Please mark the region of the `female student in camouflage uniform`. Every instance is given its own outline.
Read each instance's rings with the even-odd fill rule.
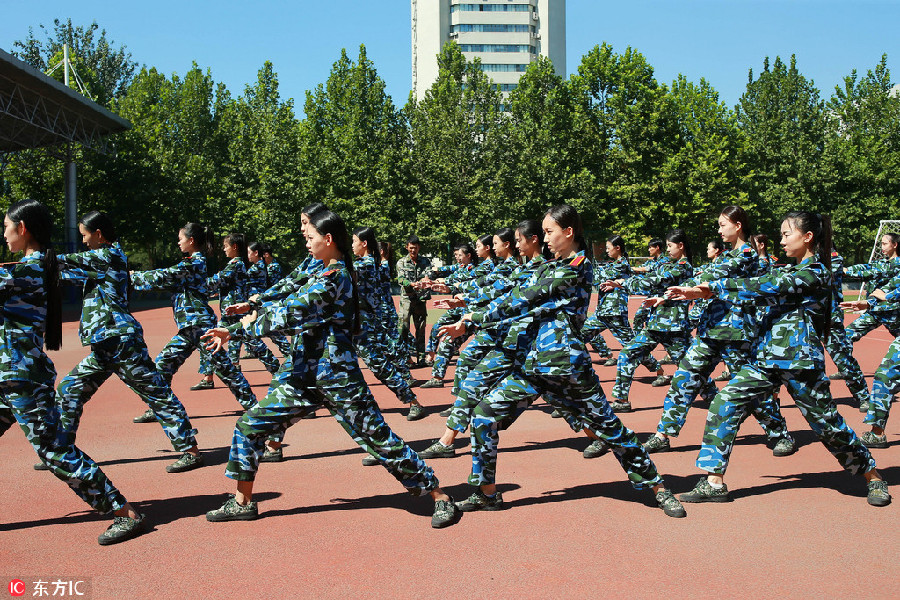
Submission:
[[[366,348],[363,359],[375,377],[389,388],[403,404],[410,404],[406,420],[413,421],[423,418],[426,414],[408,383],[400,374],[387,355],[388,344],[386,337],[387,333],[381,327],[382,319],[380,313],[381,306],[380,257],[376,250],[378,246],[374,230],[368,227],[362,227],[355,230],[352,237],[352,252],[357,257],[353,266],[357,276],[361,330],[354,338],[355,348]]]
[[[460,323],[444,328],[447,334],[456,335],[469,321],[479,326],[492,323],[509,323],[508,340],[528,339],[528,343],[512,362],[512,368],[474,409],[471,434],[473,465],[469,483],[480,488],[457,507],[464,512],[476,510],[496,510],[502,507],[502,498],[495,485],[498,431],[540,395],[564,414],[575,431],[583,429],[590,437],[604,439],[613,450],[634,486],[653,488],[659,506],[671,517],[685,517],[685,510],[664,485],[661,477],[633,432],[624,427],[607,402],[581,335],[591,293],[592,269],[584,254],[584,239],[579,214],[570,205],[550,208],[543,220],[544,239],[555,258],[538,269],[529,280],[475,312],[467,314]]]
[[[443,436],[420,454],[423,458],[449,458],[455,455],[454,442],[457,436],[469,428],[472,412],[478,401],[483,398],[494,385],[502,379],[510,367],[510,354],[521,344],[525,343],[525,335],[507,345],[508,325],[487,324],[478,328],[472,341],[461,356],[454,388],[455,403],[445,416],[449,416]],[[470,304],[469,311],[485,306],[495,299],[506,294],[516,286],[528,280],[531,276],[545,261],[540,224],[533,220],[526,220],[519,223],[515,231],[516,247],[524,262],[508,277],[495,279],[492,285],[484,288],[481,297]],[[471,335],[476,328],[470,325],[459,332],[458,339]],[[447,330],[443,325],[439,335]]]
[[[598,339],[602,340],[602,332],[608,329],[623,348],[635,337],[628,320],[628,294],[622,287],[605,291],[599,289],[597,305],[594,313],[585,323],[583,334],[587,343],[592,344],[602,356],[601,347]],[[605,265],[595,265],[594,282],[600,282],[628,278],[632,273],[623,238],[617,234],[606,240],[606,252],[612,262]],[[648,354],[642,364],[662,377],[664,373],[655,358]],[[617,365],[617,359],[610,354],[605,366]]]
[[[60,348],[62,333],[61,302],[56,258],[51,246],[53,223],[49,210],[37,201],[23,200],[10,205],[4,219],[4,237],[10,251],[25,254],[20,262],[0,267],[0,302],[2,306],[2,329],[0,335],[0,436],[17,422],[43,463],[89,505],[100,513],[114,513],[114,521],[98,539],[101,546],[121,542],[139,535],[145,527],[145,518],[134,509],[93,460],[76,446],[70,436],[59,432],[59,410],[54,398],[55,368],[43,348],[56,350]]]
[[[661,265],[670,262],[665,252],[666,245],[664,240],[655,238],[648,241],[648,250],[649,260],[639,267],[632,267],[632,272],[636,274],[642,274],[655,271]],[[644,328],[651,311],[649,307],[642,305],[637,309],[632,322],[632,329],[636,333]]]
[[[709,298],[716,297],[731,303],[757,302],[761,308],[753,341],[751,362],[744,365],[713,401],[709,409],[702,445],[696,465],[709,474],[700,480],[693,490],[680,496],[684,502],[722,502],[730,500],[724,476],[738,428],[747,405],[757,397],[771,394],[778,386],[785,385],[815,433],[843,467],[853,474],[863,474],[868,482],[868,502],[876,507],[890,504],[889,488],[875,469],[875,462],[868,450],[838,412],[829,389],[830,383],[824,373],[824,351],[821,343],[829,336],[832,287],[830,257],[832,247],[830,218],[816,213],[792,212],[785,216],[781,226],[781,244],[787,256],[796,260],[798,264],[778,269],[764,277],[745,279],[721,279],[703,283],[697,287],[676,287],[669,290],[671,296],[683,299]]]
[[[883,449],[888,447],[885,429],[894,396],[900,392],[900,338],[896,335],[875,373],[868,411],[864,423],[871,425],[871,430],[861,436],[862,442],[869,448]],[[841,306],[846,309],[869,310],[880,307],[894,308],[892,311],[886,311],[882,314],[894,314],[894,320],[885,322],[890,331],[897,331],[900,326],[900,274],[881,288],[873,290],[869,295],[869,299],[842,303]]]
[[[293,336],[293,368],[290,378],[276,381],[263,401],[243,415],[236,424],[226,475],[238,481],[236,493],[221,508],[206,513],[209,521],[251,520],[258,517],[257,505],[252,500],[253,484],[266,437],[283,431],[291,424],[319,407],[326,407],[352,438],[374,457],[414,495],[430,494],[435,500],[432,527],[443,527],[454,523],[459,515],[450,497],[442,491],[432,470],[386,424],[363,378],[351,340],[360,323],[353,273],[351,244],[342,218],[329,211],[320,211],[311,216],[306,232],[307,248],[325,267],[309,277],[299,289],[281,302],[261,305],[257,315],[231,326],[206,332],[214,348],[231,337],[259,336],[273,330],[290,331]]]
[[[868,282],[870,290],[883,287],[894,277],[900,274],[900,256],[898,256],[898,242],[900,242],[900,234],[884,234],[881,241],[881,249],[885,258],[871,263],[848,266],[844,271],[845,279],[863,281]],[[899,333],[896,328],[892,330],[891,326],[896,327],[897,317],[896,308],[889,304],[876,303],[875,307],[868,310],[849,325],[846,330],[849,341],[854,344],[865,335],[883,325],[888,326],[889,332],[895,336]],[[830,379],[838,379],[843,378],[844,374],[839,371]]]
[[[437,332],[440,326],[455,322],[462,316],[464,308],[453,308],[445,312],[432,327],[426,348],[427,361],[432,363],[432,374],[430,379],[422,384],[423,388],[443,387],[445,375],[451,359],[465,341],[465,337],[453,339],[446,338],[438,339]],[[433,270],[432,275],[436,277],[433,284],[450,286],[459,283],[465,283],[474,277],[474,266],[475,251],[470,244],[465,243],[457,246],[454,250],[455,263],[451,266]]]
[[[120,245],[111,219],[103,213],[92,211],[83,216],[78,227],[88,251],[57,256],[62,281],[83,286],[83,305],[79,329],[82,344],[90,347],[90,353],[59,383],[60,427],[74,443],[84,405],[104,382],[114,373],[148,405],[152,420],[159,422],[175,450],[183,455],[165,469],[169,472],[184,472],[203,465],[192,426],[184,408],[149,357],[141,326],[129,311],[127,258]]]
[[[223,238],[222,247],[224,253],[229,260],[223,269],[206,280],[210,293],[218,293],[220,300],[220,309],[222,313],[219,323],[224,327],[238,319],[226,315],[227,306],[247,301],[248,293],[247,287],[248,281],[247,269],[249,263],[248,250],[244,235],[233,232]],[[274,374],[279,369],[279,362],[261,340],[254,339],[246,342],[247,352],[261,361],[269,372]],[[205,377],[190,390],[213,389],[213,369],[206,352],[201,348],[201,359],[198,372]],[[240,344],[229,345],[227,352],[234,366],[240,370]]]
[[[163,289],[172,292],[173,312],[178,331],[155,359],[157,368],[169,383],[174,374],[200,343],[200,334],[216,325],[216,317],[208,303],[207,268],[204,252],[210,250],[209,239],[205,226],[194,223],[188,223],[178,231],[177,244],[185,257],[173,267],[131,273],[135,290]],[[256,404],[256,399],[247,380],[234,364],[223,349],[209,356],[215,371],[245,410]]]
[[[617,365],[616,381],[612,391],[612,407],[615,412],[628,412],[632,410],[628,397],[635,369],[658,344],[663,345],[677,364],[684,355],[690,343],[690,330],[687,318],[688,303],[666,300],[661,297],[666,287],[678,284],[691,278],[693,274],[690,246],[686,235],[681,229],[675,229],[666,236],[667,250],[672,261],[659,266],[655,271],[627,279],[612,280],[601,283],[601,289],[605,291],[624,286],[629,293],[651,296],[644,304],[651,306],[652,310],[646,326],[620,352]],[[668,384],[672,378],[662,375],[652,383],[656,387]]]
[[[753,317],[753,307],[716,299],[701,300],[704,309],[700,316],[697,333],[674,375],[671,387],[665,398],[662,415],[656,433],[644,444],[649,452],[670,450],[670,436],[678,436],[685,423],[687,414],[694,399],[701,394],[709,401],[719,392],[708,378],[716,366],[724,357],[730,357],[731,367],[735,372],[751,359],[751,343],[745,332],[745,323]],[[723,208],[718,218],[718,231],[723,241],[731,245],[731,250],[722,255],[720,260],[709,265],[695,278],[684,284],[688,286],[732,277],[753,277],[759,270],[758,256],[748,243],[749,217],[743,208],[732,204]],[[760,423],[773,446],[774,456],[786,456],[794,452],[794,442],[787,429],[787,425],[772,395],[753,398],[749,408]]]

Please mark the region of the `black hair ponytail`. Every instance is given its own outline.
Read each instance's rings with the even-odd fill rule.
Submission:
[[[833,248],[833,233],[830,215],[805,211],[793,211],[784,216],[783,221],[790,221],[795,228],[803,233],[813,232],[811,251],[818,256],[817,261],[823,265],[828,276],[832,277],[832,268],[831,255]],[[826,302],[820,320],[818,324],[823,336],[823,343],[827,343],[830,337],[831,327],[831,307],[833,299],[833,285],[827,285]]]
[[[209,233],[206,227],[198,223],[188,222],[181,229],[187,238],[193,238],[195,246],[202,254],[209,255],[212,250],[212,245]]]
[[[330,234],[340,252],[351,279],[353,306],[353,317],[351,333],[356,334],[360,332],[361,322],[359,308],[359,303],[357,281],[357,275],[353,266],[353,255],[350,237],[343,219],[338,215],[325,208],[309,216],[309,224],[313,227],[323,236]]]
[[[100,231],[104,238],[110,242],[116,242],[118,238],[112,219],[106,214],[95,210],[87,213],[81,217],[79,223],[85,227],[89,232]]]
[[[483,246],[488,248],[489,252],[489,259],[496,263],[497,258],[495,252],[493,248],[493,236],[487,234],[477,238],[477,242],[480,242]]]
[[[365,242],[369,253],[373,258],[377,269],[380,268],[381,258],[378,243],[374,229],[370,227],[361,227],[354,230],[353,233],[361,242]]]
[[[53,218],[48,208],[38,201],[27,199],[12,204],[5,215],[16,225],[24,222],[26,230],[31,233],[43,253],[41,263],[44,276],[44,285],[47,301],[47,315],[45,325],[44,345],[49,350],[57,350],[61,347],[62,335],[62,296],[57,258],[52,246]]]
[[[582,221],[578,212],[572,205],[563,204],[551,207],[544,215],[549,216],[563,229],[572,228],[573,232],[574,240],[580,251],[584,251],[587,246]]]
[[[693,265],[693,256],[688,236],[685,231],[679,228],[675,228],[666,235],[666,241],[676,244],[683,243],[684,252],[687,262]]]
[[[224,239],[225,242],[230,245],[236,245],[238,248],[238,256],[244,264],[245,268],[250,266],[248,254],[248,245],[244,233],[230,232]]]

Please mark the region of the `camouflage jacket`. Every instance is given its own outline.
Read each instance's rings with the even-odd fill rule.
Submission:
[[[643,274],[634,276],[626,280],[624,285],[630,294],[661,297],[668,287],[680,285],[689,280],[693,275],[693,268],[685,257],[676,262],[671,261],[661,264],[653,271]],[[683,331],[691,329],[688,321],[689,301],[680,301],[666,300],[651,310],[645,329],[652,331]]]
[[[573,258],[542,262],[526,281],[471,315],[477,325],[509,323],[508,340],[515,330],[517,339],[522,328],[527,330],[525,338],[533,340],[524,354],[524,367],[526,371],[555,376],[575,375],[591,362],[581,335],[581,330],[586,319],[593,278],[591,263],[579,251]]]
[[[220,300],[220,309],[235,304],[244,302],[248,299],[247,286],[248,279],[246,267],[243,258],[236,257],[231,259],[222,270],[207,279],[207,286],[211,293],[218,293]]]
[[[272,262],[266,265],[266,267],[270,281],[278,281],[283,278],[284,274],[283,275],[284,270],[280,262],[273,260]]]
[[[746,339],[745,323],[752,315],[747,313],[755,312],[755,307],[751,304],[741,306],[718,298],[713,298],[705,304],[705,308],[701,314],[697,330],[697,336],[715,340],[738,341]],[[759,274],[759,261],[756,252],[745,242],[743,245],[733,248],[705,267],[691,280],[685,283],[688,287],[721,279],[754,277]]]
[[[30,381],[35,382],[55,380],[55,368],[43,349],[47,314],[47,299],[44,284],[44,271],[41,262],[44,252],[34,252],[17,263],[0,268],[0,300],[2,304],[3,321],[0,333],[0,360],[4,366],[0,370],[0,381]]]
[[[86,346],[112,337],[134,335],[142,335],[142,327],[130,313],[128,295],[129,279],[127,258],[119,243],[106,244],[95,250],[57,256],[61,281],[83,286],[83,296],[82,309],[79,327],[79,334],[82,344]]]
[[[279,301],[265,303],[259,308],[256,319],[248,325],[239,322],[227,327],[235,339],[242,340],[251,337],[261,337],[277,332],[291,336],[291,364],[293,377],[304,386],[315,386],[317,381],[334,381],[359,368],[357,356],[353,348],[351,333],[355,311],[353,297],[351,276],[342,261],[310,274],[303,285],[295,292]]]
[[[371,331],[380,323],[382,317],[381,313],[383,300],[382,296],[381,277],[380,269],[376,265],[373,256],[367,255],[355,260],[353,265],[356,272],[357,280],[356,284],[359,304],[360,319],[362,330]]]
[[[308,255],[292,272],[285,277],[279,279],[275,279],[271,277],[274,270],[270,270],[270,281],[276,281],[273,285],[259,295],[259,302],[268,302],[280,300],[297,291],[306,283],[310,276],[318,271],[323,267],[322,262]],[[267,267],[277,264],[274,262]]]
[[[491,301],[498,294],[494,288],[495,283],[502,289],[508,289],[510,277],[521,265],[518,258],[511,256],[495,265],[491,272],[481,277],[473,278],[463,298],[469,307],[483,306]]]
[[[430,290],[426,289],[416,290],[410,285],[421,280],[431,276],[431,262],[426,258],[420,255],[414,263],[408,255],[398,260],[397,265],[397,280],[402,290],[401,297],[410,300],[421,302],[428,300],[431,296]]]
[[[172,267],[146,271],[134,272],[132,280],[135,290],[149,290],[158,289],[172,292],[172,302],[175,323],[179,330],[192,326],[211,328],[216,324],[215,314],[208,303],[207,274],[206,260],[202,253],[195,252]]]
[[[484,307],[511,292],[515,287],[523,284],[529,280],[536,271],[542,267],[546,260],[543,256],[539,255],[534,258],[518,265],[507,275],[500,274],[491,281],[489,285],[481,289],[475,301],[467,305],[467,310],[472,311],[480,307]]]
[[[379,276],[379,282],[381,293],[381,313],[383,318],[391,314],[396,314],[396,307],[394,306],[390,267],[389,263],[385,260],[380,261]]]
[[[709,286],[719,298],[733,303],[754,302],[761,308],[757,316],[757,332],[749,337],[756,362],[766,367],[786,369],[825,369],[821,327],[830,316],[831,275],[820,262],[807,259],[797,265],[780,268],[765,276],[746,279],[722,279],[710,282]]]
[[[893,277],[900,275],[900,257],[896,257],[892,259],[884,259],[870,263],[854,265],[844,268],[844,275],[846,279],[866,281],[871,283],[869,289],[885,288]],[[877,303],[872,312],[892,312],[897,309],[890,303]]]
[[[268,270],[263,258],[254,263],[247,269],[248,295],[252,295],[260,293],[266,290],[269,286],[268,281],[278,281],[274,279],[269,279],[268,274]]]
[[[477,265],[473,269],[469,277],[464,280],[454,282],[449,285],[453,294],[469,293],[477,290],[480,281],[491,273],[494,269],[496,265],[493,259],[488,258],[483,260]]]
[[[595,314],[603,316],[623,316],[628,314],[628,291],[623,288],[616,288],[608,292],[598,291],[598,300]],[[624,279],[632,275],[632,270],[627,258],[623,256],[614,261],[604,264],[597,264],[594,268],[594,282],[598,284],[605,281],[620,279]]]

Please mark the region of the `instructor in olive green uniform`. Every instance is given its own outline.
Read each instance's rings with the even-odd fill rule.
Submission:
[[[410,235],[406,247],[408,255],[398,260],[397,265],[397,281],[401,288],[399,319],[400,338],[407,341],[410,336],[410,319],[412,318],[415,329],[415,349],[417,362],[422,363],[424,359],[425,349],[427,309],[426,302],[431,296],[430,292],[427,288],[417,289],[414,284],[431,276],[431,262],[420,255],[421,244],[419,238],[415,235]]]

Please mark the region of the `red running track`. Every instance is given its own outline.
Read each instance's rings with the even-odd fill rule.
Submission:
[[[191,392],[187,388],[198,380],[196,354],[175,377],[174,389],[192,417],[208,467],[175,476],[163,468],[176,457],[157,424],[134,425],[131,418],[145,410],[142,402],[116,379],[108,381],[86,407],[78,437],[79,445],[99,462],[118,487],[148,515],[153,530],[137,539],[104,549],[95,542],[110,521],[94,513],[49,473],[31,470],[36,457],[17,427],[0,438],[5,467],[0,474],[0,571],[4,587],[11,578],[90,579],[92,598],[445,598],[478,596],[516,599],[598,595],[605,597],[843,597],[898,598],[896,567],[900,552],[890,533],[897,530],[900,501],[883,509],[866,505],[864,480],[847,475],[814,437],[791,400],[783,396],[784,414],[801,447],[794,456],[774,459],[753,419],[744,425],[727,478],[735,500],[730,504],[687,505],[687,519],[670,519],[657,509],[649,491],[633,491],[612,455],[587,461],[580,455],[588,440],[574,433],[542,404],[526,412],[502,438],[498,480],[509,508],[505,511],[467,514],[448,530],[430,529],[431,500],[411,497],[381,467],[361,467],[362,452],[328,415],[299,423],[288,432],[285,463],[263,464],[255,487],[262,517],[256,522],[207,523],[204,512],[219,506],[235,485],[222,474],[239,406],[219,381],[213,391]],[[653,456],[675,493],[690,490],[699,475],[694,463],[706,413],[696,406],[672,452]],[[397,401],[381,384],[371,386],[392,428],[418,450],[442,433],[444,420],[434,414],[419,422],[406,422]],[[651,387],[642,367],[630,396],[637,410],[621,418],[643,438],[655,429],[666,389]],[[459,500],[469,494],[467,443],[455,459],[430,460],[445,488]],[[873,451],[881,471],[900,498],[900,424],[896,415],[887,430],[891,448]],[[138,312],[153,356],[175,331],[169,308]],[[858,343],[856,352],[869,382],[891,339],[882,328]],[[87,353],[77,342],[77,323],[65,324],[64,350],[51,355],[62,375]],[[865,429],[842,381],[832,386],[843,415],[859,433]],[[419,390],[422,402],[434,413],[450,405],[449,388]],[[244,361],[245,372],[258,395],[264,393],[269,378],[258,362]],[[611,389],[615,367],[596,366],[607,391]]]

